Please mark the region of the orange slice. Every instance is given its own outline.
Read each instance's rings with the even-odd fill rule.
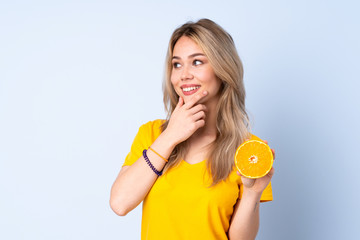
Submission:
[[[245,177],[254,179],[256,178],[260,178],[266,175],[271,170],[273,163],[273,155],[271,150],[269,146],[262,141],[254,140],[249,140],[240,145],[237,150],[235,156],[235,165],[238,171]]]

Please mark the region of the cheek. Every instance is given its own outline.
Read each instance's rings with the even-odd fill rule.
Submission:
[[[175,79],[177,78],[175,78],[172,76],[171,75],[170,81],[171,85],[175,92],[179,95],[179,93],[176,87],[177,82],[176,81]]]
[[[170,76],[170,81],[172,85],[174,85],[178,82],[177,81],[176,75],[173,71]]]
[[[214,76],[208,79],[209,81],[208,80],[209,87],[211,90],[213,94],[218,94],[220,90],[222,85],[222,81],[217,78],[217,77]]]
[[[217,79],[216,93],[219,94],[221,92],[222,84],[221,80]]]
[[[171,86],[175,91],[176,93],[177,91],[176,84],[171,78]]]
[[[170,83],[174,86],[176,84],[175,80],[173,76],[171,76],[170,81]]]
[[[209,73],[207,73],[203,75],[203,78],[207,84],[212,85],[210,86],[214,87],[218,85],[220,80],[213,74]]]
[[[214,85],[213,84],[218,81],[218,79],[215,74],[213,70],[211,69],[213,68],[207,67],[209,68],[202,70],[204,71],[198,72],[198,74],[199,78],[203,80],[205,82],[209,84],[210,84]]]

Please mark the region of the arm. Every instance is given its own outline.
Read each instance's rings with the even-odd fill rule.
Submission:
[[[235,206],[235,209],[231,221],[229,231],[229,240],[255,239],[259,228],[259,210],[260,198],[261,194],[249,191],[244,191],[241,200],[239,199]]]
[[[110,205],[114,212],[121,216],[124,216],[140,204],[148,193],[158,177],[147,164],[142,155],[135,163],[130,166],[124,166],[121,170],[112,187],[110,199]],[[201,104],[196,104],[200,99],[207,95],[207,92],[197,94],[188,102],[184,104],[183,100],[180,96],[179,102],[172,114],[166,129],[156,140],[152,145],[152,148],[165,158],[168,158],[176,145],[190,137],[194,132],[205,124],[205,113],[206,107]],[[162,170],[166,162],[150,150],[147,153],[148,157],[154,166],[158,171]]]
[[[242,176],[241,177],[243,183],[244,191],[242,195],[241,199],[239,199],[235,206],[234,212],[231,220],[228,234],[230,240],[246,240],[255,239],[258,232],[259,226],[259,208],[261,195],[264,190],[268,185],[274,173],[273,167],[266,176],[258,179],[249,179]],[[273,155],[275,159],[275,150],[272,149]],[[239,171],[237,175],[240,175]],[[267,143],[266,139],[264,142]]]
[[[141,203],[151,188],[158,177],[147,164],[142,155],[135,163],[130,166],[123,166],[111,189],[110,205],[114,212],[121,216],[125,216],[129,212]],[[153,150],[154,149],[165,158],[169,157],[175,146],[164,131],[156,140],[152,145]],[[147,154],[152,163],[157,170],[161,171],[165,165],[166,162],[150,150]]]

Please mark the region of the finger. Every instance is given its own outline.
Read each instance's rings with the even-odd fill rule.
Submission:
[[[203,92],[196,93],[188,102],[184,104],[186,107],[186,109],[190,109],[192,107],[201,99],[207,95],[207,91],[201,91]]]
[[[179,95],[179,100],[177,106],[181,107],[183,105],[184,101],[182,97],[180,96]]]
[[[201,119],[195,122],[195,128],[196,130],[204,126],[205,126],[205,120],[203,119]]]
[[[205,105],[201,104],[197,104],[197,105],[193,107],[190,109],[189,110],[190,114],[194,115],[195,114],[198,112],[203,111],[207,111],[207,107]]]
[[[272,177],[273,176],[275,171],[273,167],[272,167],[268,174],[266,174],[270,177]]]
[[[204,111],[199,111],[201,112],[197,112],[197,113],[193,115],[193,120],[196,121],[202,119],[204,119],[205,121],[206,115]]]
[[[174,111],[178,109],[182,106],[183,106],[184,102],[183,98],[180,96],[179,97],[178,102],[174,110]]]
[[[268,141],[267,140],[263,140],[264,143],[268,144]]]
[[[237,173],[236,171],[237,175],[242,176],[238,170]]]
[[[273,149],[271,149],[273,155],[273,159],[275,159],[275,150]]]

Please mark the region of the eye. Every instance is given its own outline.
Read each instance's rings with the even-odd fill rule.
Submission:
[[[173,68],[178,68],[182,65],[180,63],[176,62],[173,63]]]
[[[193,66],[194,64],[195,66],[203,64],[204,63],[200,60],[194,60],[193,62]]]

